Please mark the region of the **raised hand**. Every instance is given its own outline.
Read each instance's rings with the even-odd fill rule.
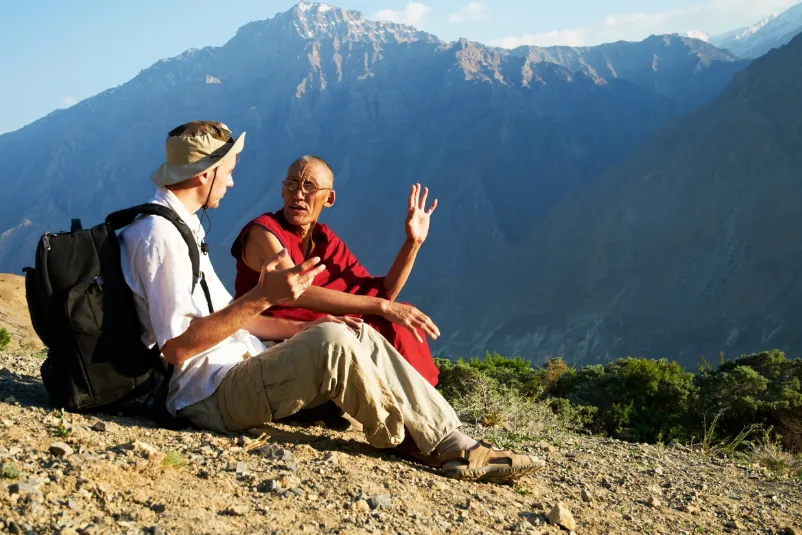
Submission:
[[[265,263],[261,271],[257,290],[272,306],[297,299],[312,283],[315,277],[325,269],[325,265],[319,265],[320,257],[313,257],[298,265],[288,269],[278,270],[278,266],[287,255],[286,250],[282,249],[273,259]]]
[[[418,244],[422,244],[425,240],[428,234],[430,217],[436,208],[437,204],[437,199],[435,199],[429,208],[425,210],[425,205],[428,194],[428,188],[423,188],[422,198],[420,184],[414,184],[411,189],[408,201],[408,212],[405,227],[407,238]]]
[[[419,342],[423,343],[423,339],[418,331],[419,330],[434,340],[438,338],[440,334],[439,330],[432,320],[418,309],[410,305],[388,301],[384,301],[382,315],[387,320],[404,327],[412,333]]]

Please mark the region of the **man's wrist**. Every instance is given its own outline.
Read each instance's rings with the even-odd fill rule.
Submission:
[[[416,249],[420,248],[425,240],[425,238],[423,239],[414,238],[407,236],[406,241],[406,245],[412,247]]]
[[[272,307],[273,305],[267,297],[260,295],[260,294],[255,287],[249,291],[243,296],[246,301],[252,303],[256,306],[261,308],[260,313]]]

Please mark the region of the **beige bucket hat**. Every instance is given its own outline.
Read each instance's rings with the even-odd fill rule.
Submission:
[[[156,184],[162,186],[173,185],[218,167],[228,155],[236,156],[243,150],[245,138],[245,131],[235,139],[229,128],[222,123],[213,121],[193,121],[179,126],[168,133],[166,144],[166,160],[151,176],[151,180]]]

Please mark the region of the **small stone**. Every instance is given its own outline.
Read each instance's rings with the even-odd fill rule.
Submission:
[[[545,452],[552,453],[556,451],[556,448],[548,443],[542,440],[541,441],[537,443],[535,447]]]
[[[285,475],[278,479],[278,482],[281,488],[285,489],[289,489],[300,486],[301,482],[299,478],[293,475]]]
[[[237,474],[242,475],[248,474],[250,471],[248,464],[244,462],[238,462],[235,470]]]
[[[383,509],[392,507],[393,504],[391,495],[386,494],[380,494],[369,498],[368,503],[371,508],[375,510],[381,508]]]
[[[297,462],[293,459],[289,460],[284,460],[284,465],[286,469],[293,472],[297,472],[298,470],[298,466]]]
[[[622,515],[622,518],[627,521],[631,521],[635,519],[634,518],[631,514],[627,513],[626,513]]]
[[[745,527],[742,522],[736,519],[733,519],[725,523],[725,528],[729,530],[741,530],[745,529]]]
[[[653,469],[653,473],[657,475],[663,475],[664,472],[662,467],[658,465]]]
[[[574,531],[576,527],[575,519],[570,511],[563,503],[559,502],[553,507],[548,516],[548,519],[551,524],[559,526],[570,531]]]
[[[301,496],[304,494],[304,490],[301,488],[296,486],[290,489],[289,488],[289,492],[297,496]]]
[[[98,421],[90,428],[93,430],[97,432],[103,432],[107,431],[107,423],[103,421]]]
[[[149,444],[143,442],[137,441],[133,441],[119,446],[120,449],[133,452],[142,454],[144,457],[149,458],[154,455],[158,452],[157,448]]]
[[[658,495],[663,495],[663,489],[660,487],[656,485],[650,485],[647,489],[651,494]]]
[[[353,509],[357,511],[365,512],[370,511],[371,508],[367,501],[363,499],[361,499],[353,503],[352,508]]]
[[[691,505],[685,505],[680,509],[684,512],[694,515],[698,515],[699,513],[699,508]]]
[[[647,501],[647,503],[650,507],[657,508],[661,507],[662,503],[661,502],[658,498],[654,496],[650,496]]]
[[[242,504],[238,504],[229,507],[222,512],[222,514],[233,516],[242,516],[246,515],[249,511],[249,506]]]
[[[442,482],[433,480],[428,480],[427,482],[427,486],[433,490],[440,491],[444,491],[448,490],[448,486]]]
[[[63,528],[59,533],[59,535],[78,535],[78,533],[75,529],[71,528]]]
[[[589,503],[593,502],[593,497],[590,492],[586,489],[583,488],[581,492],[581,498],[583,502]]]
[[[70,446],[63,442],[56,442],[51,444],[49,448],[50,453],[58,457],[65,457],[73,454],[73,450]]]
[[[330,452],[323,458],[323,462],[327,464],[336,465],[338,465],[340,460],[340,454],[336,452]]]
[[[269,479],[262,482],[256,489],[260,492],[274,492],[280,489],[281,485],[277,479]]]

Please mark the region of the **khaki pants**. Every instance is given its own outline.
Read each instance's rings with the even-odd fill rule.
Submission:
[[[381,335],[368,325],[363,325],[358,333],[343,325],[335,323],[325,323],[306,330],[254,357],[245,360],[230,371],[212,396],[182,410],[181,414],[197,426],[223,432],[237,432],[292,415],[300,409],[318,405],[329,399],[362,424],[368,442],[379,449],[399,445],[404,438],[406,428],[422,453],[430,453],[449,434],[460,426],[458,418],[448,403]]]

